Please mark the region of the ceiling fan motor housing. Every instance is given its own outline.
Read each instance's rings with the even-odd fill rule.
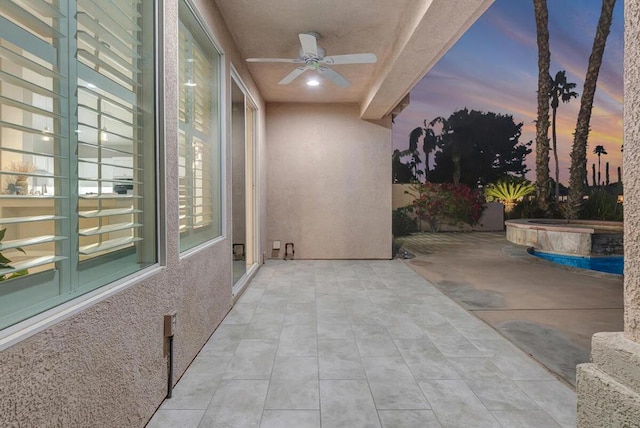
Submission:
[[[317,50],[318,54],[316,55],[312,55],[305,53],[302,47],[299,51],[299,58],[308,64],[308,63],[312,62],[316,62],[320,61],[325,57],[326,53],[325,49],[317,46]]]

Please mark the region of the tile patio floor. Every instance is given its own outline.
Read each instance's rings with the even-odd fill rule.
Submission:
[[[256,427],[281,428],[438,427],[575,427],[576,398],[573,391],[484,323],[463,309],[398,260],[387,261],[272,261],[263,266],[242,297],[213,335],[174,389],[173,399],[165,400],[147,427]]]

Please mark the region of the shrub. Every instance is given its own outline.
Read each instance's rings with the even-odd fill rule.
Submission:
[[[529,182],[517,182],[513,180],[505,179],[501,179],[495,183],[489,184],[485,189],[485,195],[489,201],[497,200],[505,205],[505,211],[508,212],[512,211],[516,204],[516,202],[526,196],[533,194],[536,191],[534,185]]]
[[[535,200],[526,200],[519,201],[515,206],[510,212],[506,213],[506,218],[510,219],[531,218],[543,218],[547,216],[547,213],[541,209]]]
[[[536,200],[525,197],[525,199],[516,203],[515,207],[509,212],[505,212],[505,219],[511,219],[530,218],[528,219],[539,218],[562,219],[567,218],[566,211],[566,202],[553,203],[549,206],[547,211],[540,208]]]
[[[413,186],[415,199],[412,204],[413,210],[419,218],[428,222],[434,230],[436,224],[445,223],[458,226],[464,224],[474,225],[478,223],[484,209],[485,203],[484,195],[479,191],[470,189],[467,185],[447,183],[437,184],[427,182],[423,184],[417,184]]]
[[[621,221],[623,221],[623,209],[622,204],[617,204],[617,196],[611,194],[604,190],[595,190],[590,193],[589,199],[583,200],[579,214],[579,218],[585,220]]]
[[[405,236],[418,231],[418,227],[417,220],[410,215],[411,211],[411,207],[402,207],[397,209],[392,212],[392,232],[394,236]]]

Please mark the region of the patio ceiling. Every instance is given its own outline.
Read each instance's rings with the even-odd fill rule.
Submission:
[[[299,47],[298,33],[314,31],[320,34],[318,45],[326,49],[327,55],[373,52],[379,57],[377,64],[333,65],[334,69],[351,81],[351,87],[341,88],[325,81],[319,87],[309,88],[302,77],[287,85],[278,85],[279,81],[295,68],[295,64],[267,63],[250,63],[248,67],[266,102],[360,103],[362,119],[377,120],[392,112],[413,87],[469,27],[489,6],[494,0],[284,0],[262,1],[236,0],[214,0],[238,46],[243,59],[255,57],[284,58],[297,58]]]

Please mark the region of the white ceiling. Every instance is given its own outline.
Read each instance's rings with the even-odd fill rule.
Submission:
[[[335,65],[334,69],[352,82],[349,88],[341,88],[324,79],[319,87],[307,87],[305,74],[288,85],[278,85],[279,81],[295,68],[296,64],[249,63],[248,67],[266,102],[341,102],[360,103],[363,118],[378,119],[391,112],[408,92],[494,0],[248,0],[215,0],[243,57],[297,58],[300,45],[298,34],[313,31],[320,33],[318,45],[326,50],[327,55],[373,52],[379,57],[377,64]]]

